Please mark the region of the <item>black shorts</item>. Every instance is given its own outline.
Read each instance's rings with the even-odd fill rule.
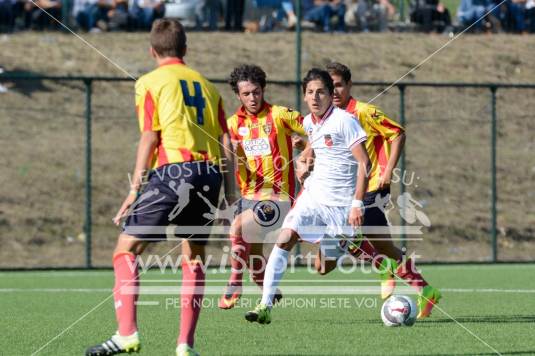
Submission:
[[[142,190],[124,224],[123,232],[141,239],[150,240],[164,240],[170,237],[195,238],[197,243],[206,244],[210,227],[214,219],[215,211],[218,207],[218,201],[222,178],[219,167],[210,162],[202,161],[194,161],[164,165],[151,172],[147,183]],[[169,228],[170,224],[177,227]]]
[[[384,213],[385,207],[389,200],[390,190],[389,188],[385,189],[379,190],[373,192],[369,192],[365,194],[364,201],[365,209],[363,226],[388,226],[388,222]]]
[[[242,198],[236,202],[237,207],[236,214],[237,215],[238,215],[249,209],[253,210],[260,202],[259,200],[253,200]]]

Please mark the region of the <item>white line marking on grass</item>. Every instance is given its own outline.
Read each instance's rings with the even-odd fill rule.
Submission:
[[[75,277],[79,278],[82,274],[85,277],[91,276],[92,277],[100,277],[108,275],[113,276],[113,270],[109,270],[97,271],[53,271],[55,270],[47,271],[20,271],[0,272],[0,278],[39,278],[62,277]]]
[[[160,302],[158,301],[136,301],[135,304],[139,306],[159,306],[160,304]]]
[[[71,292],[76,293],[91,293],[104,292],[109,293],[111,289],[107,288],[99,288],[101,289],[95,288],[1,288],[0,293],[8,293],[31,292],[57,293]]]
[[[447,292],[452,293],[450,292],[457,293],[516,293],[535,294],[535,290],[533,289],[500,289],[490,288],[484,289],[486,288],[480,289],[465,289],[453,288],[449,289],[447,288],[443,288],[439,290],[445,292]]]
[[[78,293],[102,293],[111,291],[107,288],[0,288],[0,293],[17,293],[32,292],[55,293],[63,293],[67,292]],[[477,289],[447,288],[441,288],[440,291],[450,293],[494,293],[498,294],[502,293],[529,294],[535,294],[535,289],[505,289],[485,288]],[[141,286],[140,293],[149,292],[145,294],[157,294],[158,292],[167,293],[175,293],[180,292],[181,286],[172,287],[160,286]],[[380,291],[379,287],[367,286],[365,290],[361,287],[343,286],[344,290],[340,289],[340,294],[346,294],[351,291],[346,288],[351,288],[356,293],[367,291]],[[251,287],[244,287],[245,291],[250,288],[252,293],[256,293],[259,287],[253,286]],[[405,288],[411,292],[412,288],[406,287],[397,287],[397,290],[401,290],[405,291]],[[289,286],[282,286],[282,288],[292,289],[305,287]],[[354,282],[356,281],[340,280],[336,284],[340,288],[340,283],[347,282]],[[318,294],[329,289],[315,289]],[[219,287],[207,287],[209,292],[213,288],[218,288],[217,291],[220,292]],[[300,282],[310,282],[314,283],[322,281],[306,281],[304,280]],[[363,280],[362,282],[377,282],[379,281]],[[322,287],[312,286],[314,288],[330,288],[325,286]]]

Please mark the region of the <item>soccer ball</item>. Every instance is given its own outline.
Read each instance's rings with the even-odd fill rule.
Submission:
[[[381,311],[381,317],[384,324],[389,327],[400,326],[411,326],[416,322],[417,309],[416,305],[412,299],[408,296],[400,295],[393,295],[384,302]]]

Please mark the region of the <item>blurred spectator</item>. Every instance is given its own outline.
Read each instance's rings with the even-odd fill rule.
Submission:
[[[245,0],[226,0],[225,19],[225,31],[231,31],[231,30],[240,32],[244,30],[243,23],[243,16],[244,12]]]
[[[218,22],[220,15],[222,12],[222,5],[220,0],[199,0],[196,9],[196,17],[197,29],[202,29],[207,22],[208,29],[211,31],[216,31],[218,28]]]
[[[526,24],[525,20],[526,14],[526,0],[507,0],[506,4],[508,15],[506,28],[511,32],[522,33],[526,33]]]
[[[61,0],[35,0],[35,3],[27,1],[24,6],[25,26],[27,28],[33,28],[38,30],[49,29],[55,29],[59,28],[59,24],[55,20],[50,17],[51,16],[60,21],[62,18],[61,10],[62,4]]]
[[[16,0],[0,0],[0,32],[9,32],[7,33],[13,32],[15,23],[15,18],[16,14],[15,12]]]
[[[457,15],[460,25],[466,28],[474,23],[473,30],[480,31],[489,27],[492,22],[493,24],[495,20],[491,20],[490,16],[493,16],[489,12],[493,9],[495,5],[492,0],[462,0],[457,11]],[[495,9],[492,13],[499,17],[499,9]],[[495,23],[493,27],[497,26]]]
[[[73,8],[73,15],[79,27],[87,31],[96,32],[108,30],[108,23],[109,21],[108,12],[114,8],[114,4],[113,0],[75,0]]]
[[[128,11],[128,0],[114,0],[113,4],[113,8],[108,12],[108,17],[109,21],[108,26],[109,30],[112,31],[121,29],[126,30],[130,30],[131,28],[130,23],[130,19]]]
[[[535,0],[528,0],[526,3],[526,19],[528,20],[529,24],[529,32],[531,33],[535,33]]]
[[[8,91],[7,87],[6,87],[0,83],[0,94],[5,93]],[[0,66],[0,74],[4,73],[4,71],[3,67]]]
[[[278,27],[282,27],[288,29],[293,29],[297,22],[297,17],[295,13],[293,2],[290,0],[253,0],[252,3],[254,8],[269,13],[261,16],[258,25],[259,31],[264,32],[271,31]]]
[[[163,17],[165,12],[165,6],[162,0],[133,0],[131,8],[129,10],[131,16],[135,27],[138,29],[150,29],[154,20]]]
[[[410,17],[411,21],[421,26],[423,31],[428,33],[432,31],[441,32],[447,31],[451,26],[451,17],[448,9],[438,0],[415,0],[411,2]]]
[[[313,22],[323,30],[323,32],[332,32],[331,18],[336,16],[337,22],[335,31],[346,32],[345,21],[346,4],[341,0],[302,0],[303,9],[303,19],[306,21]]]
[[[383,32],[387,30],[388,26],[388,20],[394,16],[396,9],[388,0],[359,0],[353,10],[353,14],[358,30],[365,32],[374,31]]]

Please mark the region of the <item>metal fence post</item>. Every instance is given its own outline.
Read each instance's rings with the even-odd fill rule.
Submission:
[[[497,156],[497,125],[496,102],[496,98],[497,86],[490,86],[491,96],[491,216],[491,236],[492,258],[492,262],[497,262],[497,190],[496,186]]]
[[[296,5],[296,15],[297,19],[296,28],[296,69],[295,78],[296,82],[295,87],[295,109],[301,113],[301,93],[300,84],[301,80],[302,42],[301,35],[302,37],[301,18],[301,12],[302,0],[297,0]]]
[[[85,222],[84,226],[85,238],[85,246],[86,268],[92,268],[92,203],[92,186],[91,182],[92,158],[92,125],[91,108],[92,86],[92,79],[84,79],[85,89],[85,125],[86,123],[85,132],[86,136],[85,157]]]
[[[71,2],[68,0],[62,0],[62,5],[61,10],[62,14],[61,16],[61,20],[64,25],[68,26],[70,25],[69,20],[70,6]],[[66,32],[66,29],[62,27],[62,31]]]
[[[397,85],[400,92],[400,122],[401,126],[405,128],[405,91],[406,87],[403,85]],[[404,200],[405,198],[405,190],[404,179],[406,166],[405,155],[405,148],[401,155],[400,160],[401,180],[400,193]],[[405,253],[407,245],[406,236],[405,225],[406,225],[405,221],[402,216],[401,220],[401,224],[402,228],[400,237],[401,241],[401,246],[404,253]],[[403,204],[401,209],[405,209],[406,204]],[[405,214],[400,214],[403,216]]]

